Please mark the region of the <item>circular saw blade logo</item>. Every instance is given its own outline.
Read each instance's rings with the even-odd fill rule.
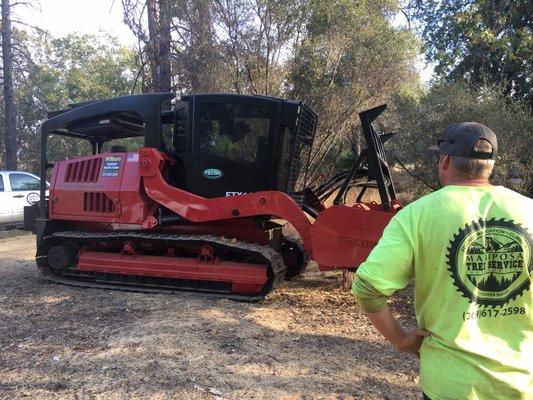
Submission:
[[[448,255],[448,265],[455,285],[462,294],[472,302],[482,305],[501,306],[530,288],[531,248],[531,239],[527,232],[519,225],[511,221],[497,220],[492,219],[488,221],[475,221],[467,225],[456,234],[452,240]]]

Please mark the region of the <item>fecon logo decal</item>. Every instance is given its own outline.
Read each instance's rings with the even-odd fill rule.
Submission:
[[[203,171],[203,176],[209,179],[217,179],[223,176],[223,172],[218,169],[214,168],[210,168]]]
[[[356,237],[346,236],[343,235],[338,237],[338,242],[339,244],[343,244],[351,246],[367,248],[373,248],[378,243],[370,240],[355,238]]]

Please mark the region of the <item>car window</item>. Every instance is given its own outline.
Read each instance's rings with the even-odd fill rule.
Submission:
[[[40,190],[40,183],[39,179],[32,176],[26,174],[16,173],[10,173],[9,178],[10,182],[12,191],[19,191],[36,190]]]
[[[3,192],[4,190],[3,176],[1,174],[0,176],[0,192]]]

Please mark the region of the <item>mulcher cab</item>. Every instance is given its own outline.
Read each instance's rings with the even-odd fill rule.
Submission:
[[[180,290],[202,291],[243,298],[260,299],[285,279],[296,276],[304,270],[309,259],[315,260],[321,270],[356,268],[366,257],[381,235],[383,229],[399,207],[382,145],[391,134],[378,135],[371,124],[386,107],[382,106],[360,113],[366,145],[352,168],[319,185],[308,185],[306,174],[317,121],[316,114],[302,102],[268,97],[224,94],[195,94],[176,98],[172,93],[128,96],[76,105],[64,110],[52,112],[42,126],[41,161],[41,199],[45,199],[47,176],[50,180],[49,198],[39,203],[39,216],[36,221],[38,267],[50,280],[82,286],[101,286],[143,291]],[[48,159],[50,138],[56,135],[83,140],[92,151],[90,155],[52,162]],[[362,197],[368,187],[378,188],[382,203],[363,202]],[[355,204],[345,205],[346,192],[355,187],[360,190]],[[287,237],[282,229],[284,221],[290,223],[299,237]],[[335,204],[326,208],[325,200],[333,196]],[[135,140],[143,142],[138,149],[130,146]]]

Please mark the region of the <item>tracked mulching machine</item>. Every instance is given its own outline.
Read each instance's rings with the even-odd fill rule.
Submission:
[[[41,195],[36,222],[38,267],[50,280],[82,286],[100,286],[142,291],[192,290],[246,299],[260,299],[284,280],[301,274],[309,259],[317,261],[321,271],[336,269],[355,269],[367,256],[380,237],[385,226],[399,208],[382,144],[391,134],[377,134],[372,123],[386,107],[382,106],[360,113],[366,146],[351,168],[320,184],[309,185],[305,177],[318,118],[303,102],[268,97],[220,94],[195,94],[176,98],[173,93],[129,96],[75,105],[67,109],[52,112],[42,126],[41,167]],[[92,154],[53,162],[49,159],[55,135],[83,140]],[[368,187],[378,188],[381,204],[362,201]],[[346,193],[355,186],[360,190],[355,204],[345,204]],[[286,221],[292,225],[300,238],[286,237],[281,228]],[[324,201],[334,195],[333,206],[326,207]],[[50,179],[49,195],[46,199],[46,178]],[[133,149],[128,141],[143,141]],[[28,220],[32,210],[27,208]]]

